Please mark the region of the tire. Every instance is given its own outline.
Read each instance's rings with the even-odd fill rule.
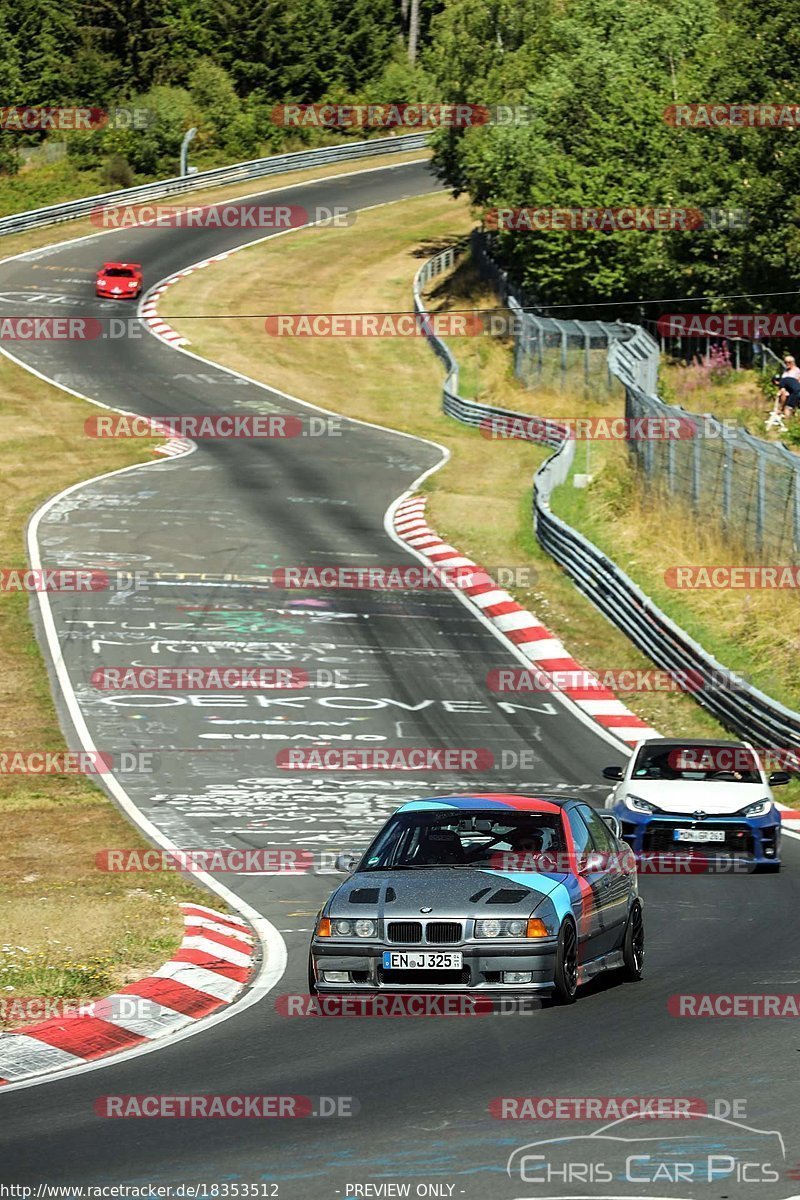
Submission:
[[[782,864],[773,862],[766,862],[764,863],[757,863],[755,866],[754,873],[765,874],[775,874],[780,872]]]
[[[622,947],[623,955],[623,976],[626,981],[634,982],[642,979],[645,945],[643,914],[641,905],[637,899],[633,905],[626,924]]]
[[[567,1005],[575,1002],[577,994],[578,945],[576,928],[572,920],[565,920],[560,928],[556,956],[553,997],[554,1002],[559,1005]]]

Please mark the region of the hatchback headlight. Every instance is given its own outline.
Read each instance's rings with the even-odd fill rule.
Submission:
[[[633,794],[628,794],[625,798],[625,802],[628,806],[636,811],[648,813],[654,813],[659,811],[656,806],[640,797]]]
[[[512,937],[521,938],[526,936],[527,923],[526,919],[508,919],[504,920],[494,919],[476,920],[475,927],[475,938],[484,938]]]
[[[770,810],[772,806],[772,802],[770,798],[765,798],[751,804],[740,810],[742,815],[750,817],[757,817],[766,815]]]

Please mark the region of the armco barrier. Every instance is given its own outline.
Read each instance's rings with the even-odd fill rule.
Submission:
[[[727,683],[728,670],[674,623],[618,566],[589,541],[551,511],[550,500],[554,488],[566,481],[574,460],[575,441],[553,434],[546,443],[556,450],[534,474],[532,523],[539,543],[567,573],[592,603],[656,664],[667,671],[696,671],[703,683],[692,695],[730,731],[760,746],[788,749],[800,746],[800,715],[743,681]],[[525,423],[537,419],[528,414],[514,413],[461,397],[458,393],[458,364],[446,343],[426,323],[425,330],[429,342],[448,370],[443,389],[443,411],[463,423],[476,427],[491,418],[514,417]],[[642,329],[634,338],[612,348],[610,366],[629,387],[647,376],[638,374],[637,363],[646,363],[651,340]],[[454,266],[460,251],[447,250],[424,263],[414,279],[414,307],[420,315],[428,314],[421,292],[428,282]],[[719,687],[719,679],[726,677],[726,687]]]
[[[114,204],[153,200],[226,184],[256,179],[278,173],[368,157],[425,149],[428,134],[420,133],[394,137],[389,137],[295,152],[253,160],[228,166],[87,197],[0,218],[0,236],[86,216],[97,208]]]

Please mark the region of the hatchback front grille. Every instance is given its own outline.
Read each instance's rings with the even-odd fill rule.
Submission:
[[[750,855],[755,851],[752,835],[746,827],[706,821],[695,826],[699,829],[721,829],[724,833],[724,840],[712,842],[695,842],[675,841],[673,830],[692,827],[690,822],[677,820],[673,823],[650,823],[645,829],[643,841],[643,851],[647,853],[672,853],[678,855],[689,856],[693,854],[704,856],[712,855],[716,852]]]
[[[389,921],[387,927],[387,939],[391,942],[403,944],[414,944],[422,942],[422,923],[418,921]]]

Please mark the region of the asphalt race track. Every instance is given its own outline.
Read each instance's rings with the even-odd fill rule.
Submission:
[[[800,934],[789,916],[800,909],[799,842],[785,838],[782,875],[643,877],[648,940],[645,980],[636,986],[607,979],[586,989],[572,1008],[461,1019],[289,1019],[275,1010],[278,996],[305,992],[309,927],[336,874],[224,875],[224,882],[277,928],[288,947],[288,969],[272,991],[237,1015],[182,1041],[63,1079],[0,1092],[0,1179],[15,1184],[190,1184],[225,1185],[263,1183],[282,1200],[406,1194],[508,1200],[520,1196],[791,1197],[800,1153],[800,1118],[793,1103],[799,1046],[786,1020],[676,1019],[667,1012],[671,994],[796,992]],[[624,754],[552,696],[508,706],[485,688],[487,671],[518,662],[454,595],[441,591],[293,594],[262,582],[265,571],[292,564],[385,565],[417,562],[383,528],[388,506],[442,457],[431,444],[344,420],[338,436],[200,442],[192,454],[87,483],[61,498],[42,515],[37,537],[43,564],[145,571],[147,587],[51,597],[53,616],[77,705],[99,750],[144,755],[117,777],[134,804],[172,843],[185,848],[293,846],[322,853],[358,847],[399,802],[415,795],[453,790],[575,790],[602,804],[601,768]],[[280,395],[176,352],[145,332],[140,339],[19,343],[14,355],[57,383],[108,405],[145,414],[314,413]],[[0,315],[120,316],[120,305],[94,299],[93,271],[108,258],[142,262],[146,285],[261,234],[243,230],[137,229],[63,245],[0,265]],[[521,1097],[693,1097],[737,1120],[645,1121],[611,1132],[632,1139],[637,1183],[619,1177],[620,1142],[585,1143],[606,1121],[496,1121],[487,1110],[492,1098]],[[356,1115],[276,1120],[110,1120],[94,1114],[100,1095],[271,1094],[356,1098]],[[486,747],[499,767],[480,776],[288,772],[275,762],[281,748],[310,744]],[[281,693],[105,693],[92,686],[91,673],[102,666],[251,666],[259,662],[307,669],[315,686]],[[280,203],[364,207],[431,191],[436,185],[425,166],[411,163],[282,190]],[[572,1166],[561,1178],[505,1171],[512,1151],[535,1140],[581,1136],[565,1153]],[[75,709],[59,696],[63,725],[76,749]],[[718,1155],[713,1181],[686,1167]],[[347,672],[338,688],[316,672]],[[653,1162],[678,1164],[655,1179]]]

